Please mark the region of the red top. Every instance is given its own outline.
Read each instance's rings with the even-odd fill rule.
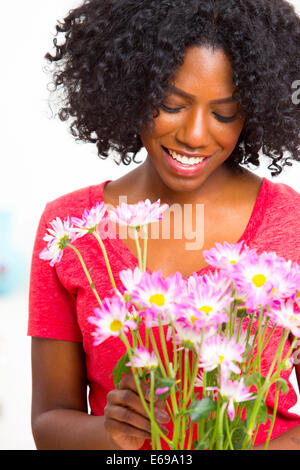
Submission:
[[[125,347],[119,338],[109,338],[95,348],[91,334],[93,327],[87,319],[98,305],[75,252],[65,248],[61,262],[50,268],[49,262],[39,259],[39,255],[46,244],[43,239],[50,221],[57,217],[63,219],[69,216],[81,217],[84,210],[103,200],[103,187],[109,180],[100,184],[81,189],[65,195],[47,204],[41,217],[36,236],[32,259],[29,300],[29,314],[28,335],[77,342],[82,342],[86,357],[86,364],[89,387],[89,402],[92,415],[103,415],[107,393],[114,388],[111,373],[118,360],[125,352]],[[256,248],[258,252],[267,251],[274,251],[280,256],[300,263],[300,194],[285,184],[273,183],[264,177],[259,194],[246,229],[239,241],[244,240],[249,247]],[[103,256],[97,241],[90,233],[75,242],[83,257],[88,268],[92,268],[91,276],[101,298],[110,297],[113,293]],[[107,237],[104,241],[117,286],[122,286],[118,277],[119,271],[137,266],[139,261],[120,238],[111,238]],[[293,427],[300,424],[300,417],[287,411],[296,404],[297,397],[289,381],[289,393],[280,396],[278,411],[272,438]],[[278,327],[272,341],[263,354],[262,373],[266,374],[280,340],[281,331]],[[256,439],[257,444],[264,442],[267,436],[261,427]],[[269,393],[268,405],[271,410],[274,399],[273,393]],[[283,372],[282,376],[288,380],[293,368]],[[213,268],[208,266],[198,271],[201,275]],[[141,449],[151,449],[149,439]]]

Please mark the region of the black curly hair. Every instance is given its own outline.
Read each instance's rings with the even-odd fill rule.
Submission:
[[[280,174],[284,165],[291,165],[291,160],[300,161],[300,106],[292,99],[294,82],[300,79],[300,19],[292,5],[285,0],[85,0],[79,7],[71,10],[65,18],[56,25],[56,34],[54,40],[55,54],[47,53],[45,58],[55,65],[52,71],[55,91],[63,91],[63,99],[60,103],[58,115],[61,120],[73,119],[70,125],[71,134],[78,140],[96,143],[99,157],[106,158],[111,150],[117,151],[119,158],[115,162],[128,164],[135,159],[142,145],[139,133],[142,125],[158,115],[172,80],[183,61],[186,48],[195,45],[222,48],[229,58],[233,69],[233,81],[237,91],[241,108],[245,115],[245,124],[234,151],[225,163],[232,168],[250,164],[259,166],[259,151],[273,160],[269,166],[272,176]],[[64,41],[58,41],[62,33]]]

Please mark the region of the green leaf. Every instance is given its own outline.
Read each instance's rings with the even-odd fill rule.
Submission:
[[[193,442],[193,446],[194,450],[204,450],[208,448],[209,448],[209,444],[210,444],[208,439],[204,439],[206,440],[202,440],[199,442],[195,441]]]
[[[287,394],[289,390],[288,384],[286,380],[282,378],[278,378],[277,381],[280,388],[283,394]]]
[[[164,378],[158,377],[160,378],[155,378],[155,388],[162,388],[167,387],[171,388],[176,382],[177,381],[173,378],[167,378],[169,377]]]
[[[268,416],[268,410],[266,405],[264,401],[260,400],[259,408],[257,413],[258,423],[260,424],[264,424],[267,422]],[[245,407],[246,409],[246,420],[248,426],[252,413],[253,409],[255,405],[256,401],[255,399],[239,403],[241,407]]]
[[[176,379],[172,377],[163,377],[158,367],[155,371],[154,375],[154,379],[155,389],[158,388],[163,388],[167,387],[170,388],[175,385],[176,381]]]
[[[170,389],[165,392],[165,393],[157,395],[158,396],[158,400],[167,400],[168,397],[170,392],[171,387],[176,383],[176,380],[172,378],[156,377],[155,378],[155,389],[168,387]]]
[[[120,358],[113,371],[110,375],[111,377],[113,374],[113,382],[115,387],[117,388],[121,379],[123,374],[128,374],[130,371],[130,367],[125,365],[127,364],[126,363],[130,362],[129,357],[127,351],[126,354]]]
[[[266,380],[264,376],[260,375],[259,374],[258,372],[254,372],[253,374],[248,376],[244,378],[244,382],[247,387],[251,387],[249,386],[254,385],[257,387],[258,387],[259,381],[259,376],[260,378],[261,387],[264,384],[265,380]]]
[[[245,422],[244,421],[242,425],[242,422],[241,425],[234,429],[231,435],[231,441],[233,446],[235,450],[240,450],[241,448],[247,433],[247,426]]]
[[[185,412],[184,414],[189,414],[192,420],[192,421],[197,422],[201,420],[199,419],[205,419],[209,418],[210,414],[215,411],[217,407],[217,403],[209,397],[206,397],[201,400],[195,400],[191,403],[189,407]]]

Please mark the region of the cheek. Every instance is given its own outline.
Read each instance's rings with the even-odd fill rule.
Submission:
[[[244,121],[240,120],[233,123],[227,124],[214,122],[213,126],[211,128],[211,132],[217,142],[224,148],[233,149],[235,146],[243,128],[243,122]]]
[[[153,139],[162,137],[171,134],[177,130],[182,124],[182,119],[180,119],[179,115],[170,115],[166,116],[163,112],[158,117],[153,120],[152,131],[151,130],[150,124],[147,124],[145,128],[142,133],[144,137],[152,138]]]

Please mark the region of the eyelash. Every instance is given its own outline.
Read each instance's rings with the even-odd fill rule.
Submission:
[[[234,115],[230,117],[226,117],[218,115],[217,113],[213,113],[220,122],[229,123],[234,121],[237,115],[237,114]],[[184,108],[170,108],[164,105],[162,105],[161,107],[165,112],[176,114],[174,113],[178,113]]]

